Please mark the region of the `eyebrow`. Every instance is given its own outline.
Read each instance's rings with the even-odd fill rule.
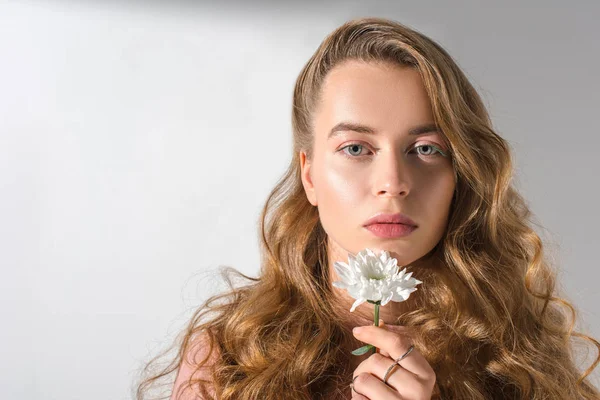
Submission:
[[[328,139],[341,135],[345,131],[352,131],[365,134],[378,134],[377,130],[371,127],[364,125],[356,123],[348,122],[340,122],[333,127],[328,135]],[[436,132],[440,132],[439,127],[433,123],[422,125],[410,129],[408,133],[409,135],[414,136],[422,135],[427,133]]]

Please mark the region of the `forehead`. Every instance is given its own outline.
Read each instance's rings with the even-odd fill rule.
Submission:
[[[328,74],[321,88],[320,99],[315,115],[315,125],[317,129],[329,129],[339,122],[348,120],[376,127],[385,130],[389,129],[398,130],[433,121],[433,116],[429,99],[421,78],[419,71],[412,67],[396,65],[389,63],[376,63],[352,60],[334,67]]]

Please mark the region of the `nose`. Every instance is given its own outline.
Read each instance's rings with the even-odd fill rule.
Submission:
[[[379,164],[374,170],[374,194],[379,197],[394,197],[398,196],[407,197],[411,186],[409,172],[401,157],[392,152],[386,156],[382,156],[378,159]]]

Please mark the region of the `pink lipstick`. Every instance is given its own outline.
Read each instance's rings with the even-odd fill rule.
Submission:
[[[393,224],[395,223],[388,224],[385,223],[381,224],[372,224],[365,227],[374,234],[379,237],[389,238],[393,238],[405,236],[409,234],[416,229],[416,227],[402,224]]]
[[[412,232],[418,227],[415,222],[405,215],[400,213],[391,214],[387,213],[378,213],[368,220],[366,222],[363,226],[377,236],[385,238],[393,238],[406,236]]]

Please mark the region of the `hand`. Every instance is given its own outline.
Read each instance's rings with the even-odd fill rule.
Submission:
[[[383,322],[379,326],[362,326],[358,333],[353,333],[356,338],[379,348],[379,352],[373,354],[359,364],[353,373],[352,400],[430,400],[436,380],[435,372],[420,352],[415,348],[404,358],[389,371],[386,382],[382,381],[390,365],[394,365],[395,361],[407,352],[412,344],[409,336],[401,330],[393,331],[383,327]]]

